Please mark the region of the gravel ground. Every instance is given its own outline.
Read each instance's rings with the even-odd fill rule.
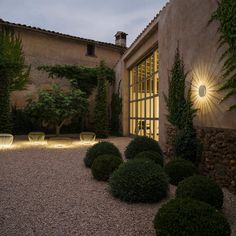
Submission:
[[[0,150],[0,236],[7,235],[7,236],[16,235],[48,235],[52,236],[69,235],[77,235],[90,236],[94,235],[103,236],[155,235],[152,223],[154,217],[160,206],[170,198],[174,196],[174,188],[171,186],[169,197],[158,204],[128,204],[113,198],[108,190],[107,183],[97,181],[93,179],[89,169],[85,168],[83,160],[87,147],[75,145],[71,148],[47,148],[44,146],[35,146],[31,147],[26,145],[22,146],[22,142],[17,142],[12,149]],[[224,189],[226,202],[224,211],[232,225],[233,235],[236,235],[236,196]],[[129,138],[113,138],[109,139],[116,144],[122,152],[130,140]]]

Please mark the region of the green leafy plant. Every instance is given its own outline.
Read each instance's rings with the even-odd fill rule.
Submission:
[[[24,89],[27,82],[29,78],[30,67],[26,67],[22,47],[22,43],[20,38],[15,34],[13,30],[10,30],[4,27],[0,28],[0,132],[11,132],[12,127],[10,107],[10,92],[16,90],[20,90]]]
[[[157,152],[161,155],[162,155],[162,151],[158,142],[148,137],[142,136],[144,137],[138,136],[140,137],[135,137],[128,145],[126,148],[125,153],[126,160],[127,159],[131,159],[135,158],[136,155],[141,152],[146,151],[153,151]]]
[[[217,208],[217,209],[221,209],[223,205],[223,200],[224,196],[222,190],[217,183],[207,177],[198,175],[194,175],[185,179],[179,183],[176,192],[176,197],[185,198],[193,198],[193,199],[205,202]]]
[[[202,149],[202,145],[200,141],[197,137],[197,135],[194,129],[185,128],[185,129],[178,131],[175,138],[174,143],[174,155],[180,158],[191,161],[192,162],[196,165],[198,165],[201,159]]]
[[[204,202],[199,201],[192,199],[188,199],[176,198],[163,205],[159,210],[155,217],[154,221],[154,225],[156,232],[156,236],[187,236],[194,235],[198,236],[202,235],[207,236],[231,236],[231,231],[230,226],[228,222],[221,212],[217,211],[215,208]]]
[[[135,159],[147,159],[152,160],[157,164],[158,164],[163,167],[164,163],[164,160],[163,155],[157,152],[151,151],[146,151],[138,153],[135,157]]]
[[[168,179],[166,175],[161,166],[155,164],[152,160],[144,159],[135,159],[127,162],[123,164],[115,171],[114,171],[109,180],[109,185],[113,196],[117,197],[124,201],[131,202],[158,202],[167,195],[168,189]]]
[[[91,168],[94,178],[100,181],[107,181],[112,173],[119,167],[122,163],[123,162],[121,158],[117,156],[111,155],[105,154],[107,155],[102,155],[97,157],[94,161]]]
[[[97,93],[96,97],[96,101],[94,113],[94,120],[95,130],[97,137],[103,138],[107,138],[109,133],[109,121],[108,112],[107,91],[107,81],[110,81],[114,75],[113,70],[108,68],[104,63],[105,62],[101,62],[97,72],[98,80]]]
[[[98,66],[93,68],[75,65],[55,65],[51,66],[47,65],[43,65],[38,67],[38,70],[44,71],[48,73],[49,78],[64,78],[70,81],[71,84],[73,88],[78,89],[79,89],[87,94],[87,96],[90,96],[94,88],[95,89],[97,85],[98,76],[99,78],[100,74],[101,69],[105,75],[106,74],[105,80],[106,79],[111,85],[114,81],[114,71],[107,66],[106,66],[104,62],[101,62]]]
[[[169,179],[170,183],[174,185],[178,185],[178,183],[184,179],[197,173],[198,173],[198,171],[196,167],[194,166],[192,162],[182,159],[179,158],[172,161],[171,161],[165,165],[165,171],[169,177]]]
[[[197,138],[197,134],[195,129],[193,125],[193,120],[196,114],[197,110],[193,108],[193,104],[191,98],[191,85],[187,95],[185,95],[185,83],[187,75],[184,71],[184,63],[180,56],[179,48],[177,48],[175,58],[174,64],[171,71],[171,76],[169,80],[169,88],[168,97],[164,96],[166,101],[168,110],[168,118],[169,122],[177,128],[177,134],[174,140],[173,146],[175,156],[180,157],[193,162],[197,165],[200,161],[202,148],[200,140]]]
[[[40,130],[40,124],[35,123],[35,122],[33,123],[31,119],[28,115],[24,110],[25,109],[17,109],[16,107],[12,107],[11,109],[12,125],[12,133],[15,134],[20,135],[27,134],[32,131],[35,130]]]
[[[111,119],[110,123],[111,129],[111,133],[115,135],[120,135],[121,133],[120,115],[122,111],[122,98],[120,97],[119,88],[117,93],[114,92],[112,95],[111,106]],[[120,89],[120,85],[119,83],[119,87]]]
[[[184,127],[183,121],[185,108],[186,104],[185,95],[185,82],[187,74],[185,73],[183,60],[181,58],[180,54],[179,47],[177,47],[174,63],[172,68],[171,71],[169,79],[169,84],[168,97],[164,95],[167,104],[168,112],[169,113],[167,117],[170,123],[180,129]]]
[[[223,69],[223,78],[228,78],[226,82],[221,86],[220,90],[227,90],[227,92],[223,99],[224,101],[228,98],[236,95],[236,36],[235,38],[236,32],[236,2],[231,0],[218,0],[218,6],[217,10],[213,14],[210,22],[215,21],[215,20],[219,22],[219,26],[218,30],[221,35],[219,39],[219,48],[225,48],[220,60],[224,62]],[[236,109],[236,104],[232,104],[228,110]]]
[[[97,85],[97,73],[96,68],[89,68],[81,66],[73,65],[56,65],[52,66],[44,65],[38,67],[39,70],[47,72],[50,78],[64,78],[68,79],[73,87],[74,88],[79,89],[84,92],[89,96]]]
[[[38,100],[35,101],[31,99],[28,100],[28,104],[25,110],[34,120],[39,121],[44,124],[53,126],[56,131],[56,135],[59,135],[61,127],[65,124],[65,122],[71,119],[76,116],[82,116],[87,110],[88,103],[85,94],[79,90],[73,90],[69,92],[65,92],[58,86],[54,85],[51,90],[45,90],[40,92]]]
[[[113,143],[107,142],[99,142],[88,149],[85,156],[84,161],[86,167],[91,167],[95,159],[99,156],[107,154],[117,156],[121,158],[121,154],[119,150]]]

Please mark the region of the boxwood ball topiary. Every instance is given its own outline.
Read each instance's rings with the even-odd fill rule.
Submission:
[[[107,155],[102,155],[97,157],[94,161],[91,168],[94,178],[98,180],[104,181],[108,180],[110,176],[122,163],[123,162],[121,158],[117,156],[111,155],[105,154]]]
[[[153,139],[144,136],[140,137],[141,136],[134,138],[128,145],[125,151],[125,156],[127,159],[131,159],[135,158],[136,155],[141,152],[146,151],[153,151],[157,152],[162,155],[162,151],[160,147],[158,142]]]
[[[113,196],[117,197],[124,201],[131,202],[157,202],[166,196],[168,191],[168,178],[164,171],[162,167],[156,164],[152,161],[147,159],[135,159],[125,163],[120,166],[118,170],[114,171],[109,180],[109,185]]]
[[[170,201],[166,204],[161,207],[155,217],[154,221],[154,225],[156,232],[156,236],[193,236],[191,235],[200,236],[230,236],[231,232],[230,226],[226,219],[221,212],[217,211],[215,208],[204,202],[203,202],[188,198],[188,199],[177,198]]]
[[[84,164],[85,162],[86,167],[90,167],[91,168],[93,161],[99,156],[105,154],[109,154],[117,156],[121,158],[121,154],[117,147],[112,143],[108,142],[99,142],[87,150],[86,155],[84,159]]]
[[[203,201],[217,208],[217,209],[221,209],[223,205],[223,201],[224,197],[222,189],[221,189],[217,183],[207,177],[198,175],[194,175],[185,179],[179,183],[176,192],[176,197],[185,198],[189,197],[198,200]]]
[[[151,151],[143,151],[145,152],[138,153],[135,157],[135,159],[148,159],[152,160],[157,164],[158,164],[163,167],[164,163],[163,155],[157,152]]]
[[[172,161],[171,161],[165,165],[165,171],[169,177],[169,179],[170,183],[174,185],[178,185],[179,182],[186,178],[195,174],[197,174],[198,170],[197,169],[192,162],[182,159],[176,159]]]

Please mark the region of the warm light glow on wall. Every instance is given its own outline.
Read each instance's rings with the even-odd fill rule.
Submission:
[[[192,83],[191,87],[192,95],[192,100],[195,108],[198,109],[198,117],[204,124],[208,123],[209,126],[212,122],[217,123],[217,113],[221,112],[225,109],[221,103],[220,105],[221,96],[219,92],[219,88],[220,70],[217,68],[215,63],[210,64],[204,63],[200,63],[195,65],[192,71]]]

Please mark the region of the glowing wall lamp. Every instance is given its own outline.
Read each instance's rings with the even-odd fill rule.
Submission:
[[[13,142],[14,137],[12,136],[14,135],[8,134],[2,133],[4,134],[0,134],[0,148],[6,148],[11,146]]]
[[[205,85],[200,85],[198,91],[199,96],[202,98],[206,96],[207,90]]]

